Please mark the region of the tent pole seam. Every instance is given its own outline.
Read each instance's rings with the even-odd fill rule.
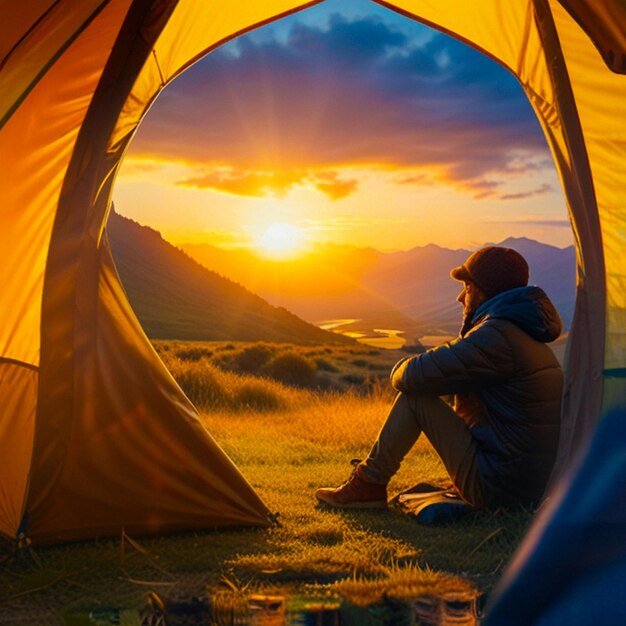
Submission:
[[[273,17],[265,19],[255,23],[221,39],[193,57],[179,68],[175,73],[173,73],[167,81],[166,85],[173,81],[174,79],[207,54],[238,37],[259,28],[322,3],[327,0],[313,0],[304,3],[296,8],[282,12]]]
[[[62,0],[55,0],[40,16],[12,47],[0,61],[0,71],[3,69],[9,59],[21,45],[37,28],[57,6]]]
[[[31,81],[5,114],[0,121],[0,130],[4,126],[38,83],[56,62],[72,44],[93,21],[111,0],[104,0],[83,23],[64,43],[49,60]],[[9,58],[10,53],[3,60],[0,66],[0,71]]]
[[[479,45],[457,33],[430,20],[424,18],[415,13],[396,6],[392,2],[385,0],[370,0],[373,2],[407,18],[427,26],[435,30],[451,37],[456,40],[461,42],[484,55],[494,62],[504,68],[514,76],[518,78],[516,73],[513,68],[490,52]]]
[[[42,299],[42,313],[50,288],[51,258],[55,249],[53,244],[63,226],[67,210],[58,210],[70,201],[72,193],[76,194],[81,181],[85,180],[84,158],[91,150],[92,139],[86,129],[91,128],[96,123],[91,119],[97,116],[103,100],[108,99],[107,88],[111,79],[110,73],[120,71],[120,60],[115,57],[122,50],[126,50],[125,58],[131,53],[127,50],[140,41],[135,28],[128,32],[126,27],[134,20],[145,22],[145,14],[138,15],[141,11],[149,13],[158,0],[143,0],[143,2],[132,2],[119,27],[115,42],[105,63],[103,71],[88,108],[67,169],[61,192],[49,247],[44,280],[44,293]],[[33,449],[33,458],[35,458],[35,451],[41,445],[38,424],[42,411],[41,392],[43,380],[40,380],[36,413]],[[28,514],[32,506],[32,480],[33,470],[32,459],[25,500],[25,514]],[[75,349],[76,303],[77,290],[74,286],[72,298],[72,316],[71,339],[73,350]],[[73,414],[75,401],[74,380],[76,374],[72,356],[71,404],[64,409],[69,415]],[[44,347],[49,341],[44,341],[43,323],[41,329],[42,360],[45,365]],[[62,461],[56,473],[57,481],[61,475],[66,458],[64,451]],[[88,228],[88,211],[81,225],[83,232]],[[82,253],[76,249],[74,256],[83,257]],[[178,2],[174,0],[171,4],[173,8]],[[45,495],[40,501],[46,501]],[[79,244],[82,251],[84,244]],[[48,481],[54,477],[47,476]]]
[[[37,372],[39,371],[39,366],[34,365],[20,360],[8,357],[4,357],[0,356],[0,364],[10,364],[23,367],[30,370]]]
[[[152,52],[152,54],[158,71],[161,85],[161,89],[165,87],[165,81],[159,62],[157,56],[156,51],[153,47]]]
[[[596,421],[601,411],[603,398],[603,381],[601,373],[603,369],[606,334],[606,270],[604,260],[603,240],[592,173],[580,119],[567,66],[549,0],[532,0],[535,16],[535,21],[546,59],[546,64],[555,92],[555,102],[560,121],[567,132],[563,134],[567,150],[575,171],[580,175],[577,180],[575,202],[571,203],[566,187],[566,199],[575,224],[584,222],[594,237],[581,238],[579,231],[575,231],[580,247],[577,251],[582,257],[585,291],[585,318],[579,322],[581,312],[579,305],[575,309],[573,327],[583,322],[589,331],[584,338],[596,352],[591,352],[590,375],[587,381],[589,388],[584,398],[592,398],[592,412]],[[574,433],[580,430],[580,420],[581,404],[579,399],[573,407],[563,406],[562,416],[570,413],[576,417],[565,434],[562,421],[562,434],[559,453],[547,491],[552,489],[565,470],[575,464],[572,455],[577,456],[585,446],[579,446],[576,451]],[[590,323],[589,306],[589,287],[599,292],[598,307],[604,328],[600,338],[594,336],[595,325]],[[571,358],[568,354],[564,394],[563,398],[568,399],[573,367],[569,367]],[[593,248],[590,242],[592,238],[600,242],[600,251],[591,263]],[[563,455],[563,445],[567,446],[567,454]],[[581,207],[591,209],[583,211]],[[598,362],[593,359],[594,354]]]

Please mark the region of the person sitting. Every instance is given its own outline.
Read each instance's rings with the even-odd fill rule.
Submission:
[[[423,432],[441,458],[459,495],[472,506],[480,508],[521,505],[534,506],[540,502],[555,460],[559,437],[563,372],[548,343],[560,337],[562,325],[557,311],[543,290],[536,286],[528,286],[529,271],[527,261],[517,252],[505,247],[488,246],[474,252],[464,264],[451,270],[451,277],[464,284],[457,300],[464,305],[463,324],[458,338],[416,356],[407,357],[396,364],[391,373],[391,384],[399,393],[367,458],[356,466],[350,478],[337,488],[320,488],[315,495],[320,502],[337,508],[387,508],[387,484],[399,468],[403,459]],[[454,409],[440,398],[454,394]]]

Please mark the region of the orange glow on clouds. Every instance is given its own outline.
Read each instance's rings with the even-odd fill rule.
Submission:
[[[384,250],[409,248],[434,242],[448,247],[464,248],[512,236],[527,236],[562,246],[571,244],[571,230],[567,224],[565,205],[552,169],[538,170],[501,179],[511,198],[503,202],[499,195],[485,193],[478,197],[454,181],[444,183],[437,168],[423,168],[419,171],[372,165],[351,166],[341,169],[337,175],[340,180],[354,181],[355,190],[346,196],[334,199],[311,184],[299,183],[288,186],[281,192],[246,195],[198,186],[180,186],[179,181],[198,175],[196,164],[128,157],[120,174],[115,189],[116,209],[123,214],[156,228],[173,243],[205,242],[225,248],[254,247],[270,224],[280,222],[291,224],[306,233],[306,241],[371,246]],[[549,184],[553,189],[540,194],[531,191]]]

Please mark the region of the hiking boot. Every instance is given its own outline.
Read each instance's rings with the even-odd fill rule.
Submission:
[[[369,482],[365,479],[358,458],[351,461],[354,468],[351,475],[346,482],[336,488],[322,488],[317,490],[315,495],[320,502],[335,508],[352,509],[387,509],[387,486]]]

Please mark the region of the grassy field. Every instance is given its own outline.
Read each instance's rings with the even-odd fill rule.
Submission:
[[[279,513],[280,525],[266,530],[237,530],[153,538],[134,538],[138,545],[125,544],[124,559],[120,561],[121,541],[111,539],[40,549],[2,558],[0,577],[0,624],[59,624],[59,615],[99,608],[139,608],[159,599],[196,597],[234,588],[265,593],[355,594],[353,581],[394,580],[410,591],[429,581],[445,586],[449,580],[423,570],[459,575],[483,592],[490,591],[531,520],[527,512],[478,512],[449,527],[425,527],[397,512],[344,512],[317,507],[314,495],[316,487],[340,484],[350,473],[349,459],[366,455],[394,395],[386,382],[390,366],[402,353],[373,350],[367,347],[304,347],[264,344],[155,342],[156,348],[183,388],[198,407],[210,432],[243,472],[271,510]],[[426,440],[420,440],[391,484],[392,493],[424,480],[444,484],[446,472]]]

